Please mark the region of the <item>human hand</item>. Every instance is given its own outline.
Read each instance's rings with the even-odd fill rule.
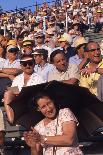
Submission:
[[[23,137],[24,135],[24,139],[28,146],[32,148],[36,148],[36,141],[34,141],[33,136],[34,135],[29,132],[31,131],[27,132],[24,132]]]
[[[8,78],[12,80],[12,82],[15,77],[14,75],[13,75],[8,75]]]

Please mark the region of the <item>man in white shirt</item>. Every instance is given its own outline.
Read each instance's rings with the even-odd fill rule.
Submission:
[[[22,71],[24,72],[13,79],[15,80],[13,80],[11,89],[9,89],[9,90],[5,92],[4,97],[4,104],[5,108],[8,118],[8,120],[12,123],[14,119],[14,113],[12,109],[10,108],[9,104],[12,100],[14,98],[17,96],[23,87],[34,85],[46,82],[42,79],[42,77],[41,76],[34,72],[34,68],[35,62],[32,56],[28,55],[29,56],[24,55],[21,59],[20,62]],[[16,86],[16,91],[13,91],[13,90]]]

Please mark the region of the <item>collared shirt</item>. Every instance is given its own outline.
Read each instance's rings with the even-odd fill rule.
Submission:
[[[4,63],[3,68],[21,68],[20,65],[20,60],[18,59],[14,60],[11,64],[9,60],[10,59],[6,59]]]
[[[91,93],[95,94],[97,97],[97,82],[100,76],[100,74],[96,72],[92,73],[91,72],[90,76],[86,77],[82,75],[81,74],[80,80],[80,84],[78,85],[85,87],[89,89]],[[103,68],[103,60],[98,64],[98,68]],[[87,67],[89,67],[89,64],[87,64]]]
[[[36,73],[33,73],[30,77],[30,78],[27,83],[26,86],[30,86],[40,84],[45,82],[42,78],[41,76]],[[15,77],[12,83],[12,87],[17,86],[20,92],[21,90],[24,85],[24,73],[21,74]]]
[[[44,80],[45,81],[47,82],[48,78],[48,76],[49,72],[54,70],[55,66],[51,64],[47,63],[42,67],[39,65],[35,65],[34,70],[35,72],[41,76]]]
[[[77,54],[74,56],[70,57],[69,62],[70,63],[72,63],[78,65],[81,63],[82,59],[81,60]]]
[[[4,122],[3,113],[1,109],[0,110],[0,131],[5,131]]]
[[[57,80],[57,81],[68,80],[72,78],[80,79],[79,78],[79,71],[77,65],[73,64],[71,64],[69,63],[67,70],[64,72],[59,72],[55,67],[55,70],[51,71],[48,76],[48,81]]]

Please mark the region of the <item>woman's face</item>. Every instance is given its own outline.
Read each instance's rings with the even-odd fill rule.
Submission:
[[[40,111],[41,111],[43,115],[47,118],[52,119],[54,119],[56,115],[56,110],[55,106],[53,102],[48,96],[44,96],[43,98],[40,98],[37,102],[39,110]]]

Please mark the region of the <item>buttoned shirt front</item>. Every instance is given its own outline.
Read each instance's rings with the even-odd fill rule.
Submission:
[[[44,80],[46,83],[48,80],[48,76],[49,72],[54,70],[55,66],[54,68],[54,65],[47,63],[43,66],[41,66],[37,64],[36,66],[35,64],[34,71],[41,76]]]
[[[30,86],[40,84],[45,82],[40,75],[39,75],[35,73],[33,73],[30,77],[30,78],[27,83],[26,86]],[[21,90],[24,85],[24,73],[21,74],[15,77],[12,83],[12,87],[17,86],[20,92]]]

